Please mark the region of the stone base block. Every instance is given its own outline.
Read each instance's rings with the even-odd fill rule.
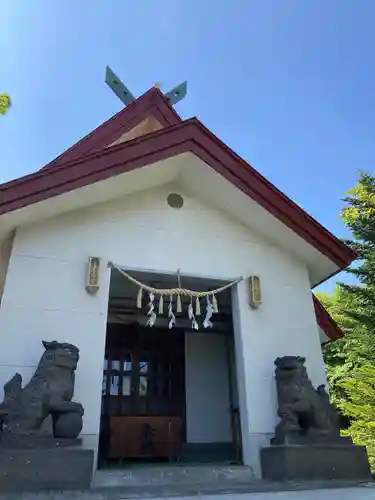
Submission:
[[[82,443],[82,439],[58,439],[54,438],[29,435],[23,436],[15,435],[17,436],[9,436],[2,434],[0,439],[0,450],[14,450],[18,449],[23,450],[27,449],[56,448],[74,447],[79,450]]]
[[[365,447],[350,445],[327,445],[272,445],[261,450],[261,463],[263,479],[279,481],[310,480],[344,479],[363,480],[371,480],[371,474]]]
[[[0,448],[0,491],[12,491],[16,492],[27,491],[60,490],[82,490],[90,487],[93,471],[94,451],[77,448],[50,449],[46,448],[38,449],[8,449]]]

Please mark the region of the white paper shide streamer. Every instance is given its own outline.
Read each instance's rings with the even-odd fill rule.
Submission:
[[[173,297],[171,294],[168,309],[169,324],[168,325],[169,329],[172,329],[174,326],[176,322],[176,318],[173,312]]]
[[[204,328],[212,328],[213,326],[213,322],[212,324],[211,318],[213,314],[213,309],[211,301],[209,296],[207,296],[206,301],[207,301],[206,310],[206,315],[204,320],[203,323]]]
[[[157,316],[156,316],[154,304],[154,295],[151,291],[151,293],[149,293],[149,305],[148,303],[149,309],[147,315],[149,318],[146,324],[146,326],[148,326],[153,327],[155,323],[156,319]]]
[[[188,315],[190,322],[191,320],[192,329],[195,330],[199,330],[199,326],[195,318],[193,307],[192,303],[190,303],[188,307]]]

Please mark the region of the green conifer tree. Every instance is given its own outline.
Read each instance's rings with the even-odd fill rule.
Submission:
[[[342,380],[340,384],[347,396],[347,398],[341,408],[341,411],[350,418],[351,424],[344,434],[351,436],[354,442],[359,445],[367,446],[367,450],[370,464],[373,470],[375,467],[375,366],[368,363],[353,371],[351,375]]]
[[[357,185],[350,191],[345,199],[346,206],[342,212],[342,218],[354,237],[347,243],[358,252],[358,259],[348,272],[357,278],[358,283],[353,285],[339,283],[334,295],[319,294],[318,296],[333,317],[345,332],[345,338],[324,347],[324,353],[331,393],[333,401],[342,413],[348,417],[350,424],[346,432],[352,437],[355,443],[367,446],[371,465],[375,470],[375,177],[361,172]]]

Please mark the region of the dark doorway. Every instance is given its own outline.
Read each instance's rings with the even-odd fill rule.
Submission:
[[[185,438],[185,368],[184,331],[142,327],[136,324],[130,325],[108,323],[103,375],[101,430],[99,448],[99,463],[131,459],[171,459],[178,456]]]

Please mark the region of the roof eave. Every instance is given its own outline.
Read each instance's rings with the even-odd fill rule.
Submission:
[[[60,162],[52,168],[45,169],[1,185],[0,215],[57,195],[143,166],[183,152],[192,152],[238,188],[331,260],[337,265],[337,272],[346,268],[357,257],[353,251],[323,227],[243,160],[220,141],[196,119],[194,118],[145,136],[98,151],[64,162]]]
[[[344,333],[331,316],[318,299],[313,293],[313,299],[316,316],[319,327],[323,330],[328,338],[332,341],[338,340],[344,337]]]

